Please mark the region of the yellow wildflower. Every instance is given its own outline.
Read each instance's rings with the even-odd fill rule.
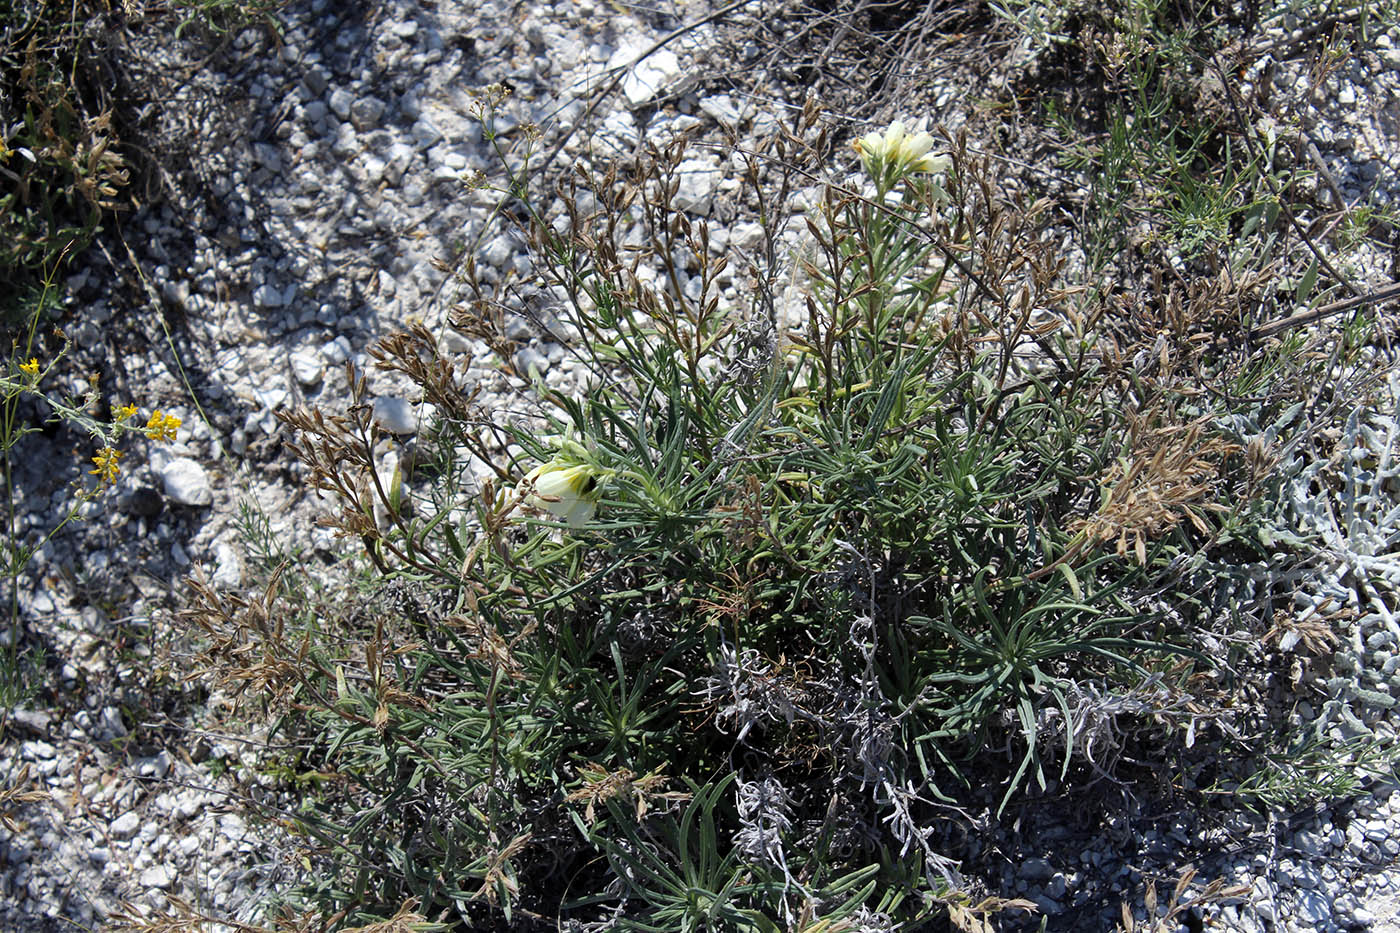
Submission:
[[[137,407],[131,403],[117,408],[116,417],[117,422],[124,422],[135,416],[137,412]]]
[[[114,483],[119,474],[119,467],[118,462],[122,454],[111,447],[107,446],[100,449],[92,459],[96,467],[90,473],[98,476],[100,482],[104,485]]]
[[[39,364],[36,358],[30,358],[28,361],[19,365],[20,370],[31,377],[37,377],[39,370]]]
[[[548,511],[572,527],[581,527],[595,515],[600,490],[601,471],[590,465],[574,463],[556,458],[531,470],[520,485],[520,493],[530,506]]]
[[[147,437],[153,440],[158,440],[172,442],[176,440],[176,432],[181,424],[181,418],[163,413],[160,409],[156,409],[149,418],[145,430]]]

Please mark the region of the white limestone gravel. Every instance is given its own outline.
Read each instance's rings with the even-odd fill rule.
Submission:
[[[550,133],[580,117],[587,94],[676,25],[711,11],[703,2],[669,4],[668,16],[610,4],[384,2],[372,23],[353,15],[354,4],[304,0],[287,6],[276,45],[264,30],[248,29],[223,54],[164,35],[132,40],[149,67],[192,70],[188,93],[240,107],[165,111],[169,131],[203,141],[168,197],[126,220],[159,294],[188,330],[178,367],[157,325],[131,324],[132,348],[109,392],[148,408],[184,404],[186,373],[210,420],[187,410],[182,443],[126,470],[109,509],[91,512],[88,528],[50,543],[35,556],[38,585],[21,596],[31,634],[55,656],[55,688],[11,715],[0,748],[0,778],[27,766],[49,798],[19,810],[20,832],[0,837],[0,929],[24,932],[97,928],[123,901],[151,910],[175,894],[219,917],[252,918],[263,895],[292,879],[291,844],[274,823],[246,821],[241,799],[257,791],[277,807],[277,789],[261,789],[259,737],[207,735],[214,711],[177,696],[157,711],[141,698],[150,648],[193,565],[210,569],[219,585],[238,586],[245,557],[232,548],[242,504],[255,503],[279,540],[328,555],[336,546],[313,526],[320,506],[285,465],[277,413],[307,402],[333,405],[346,396],[345,362],[364,368],[368,344],[413,317],[443,329],[451,294],[434,260],[475,241],[490,203],[462,186],[462,174],[491,164],[465,88],[508,80],[516,89],[499,128],[536,121]],[[1319,812],[1268,823],[1270,850],[1234,853],[1226,838],[1192,839],[1189,825],[1153,827],[1157,863],[1181,867],[1173,852],[1192,850],[1202,879],[1225,877],[1254,891],[1249,900],[1210,909],[1215,928],[1233,930],[1400,931],[1400,794],[1378,782],[1362,797]],[[1392,29],[1316,87],[1296,60],[1273,61],[1272,85],[1298,91],[1298,118],[1344,203],[1399,208],[1400,33]],[[693,91],[700,29],[632,68],[591,135],[572,139],[566,157],[600,163],[632,151],[643,135],[760,133],[775,120],[758,99]],[[1006,878],[1006,891],[1032,897],[1057,929],[1101,929],[1082,911],[1114,890],[1130,900],[1143,873],[1115,855],[1113,826],[1062,858],[1030,857]],[[1400,696],[1400,631],[1379,609],[1355,622],[1340,657],[1341,679],[1315,711],[1343,738],[1360,727],[1394,742],[1400,711],[1368,695]],[[756,246],[762,230],[734,207],[731,165],[699,150],[681,167],[683,208],[716,219],[716,233],[741,250]],[[70,304],[83,308],[77,346],[100,349],[107,321],[127,318],[96,255],[67,281]],[[555,385],[587,382],[553,328],[537,329],[517,316],[512,336],[527,341],[513,362]],[[63,470],[39,463],[18,481],[26,493],[26,534],[36,535],[71,504]],[[403,381],[370,371],[376,418],[394,435],[411,435],[421,419]],[[521,242],[501,234],[478,246],[485,278],[529,269]],[[1353,272],[1371,281],[1393,275],[1393,255],[1362,254]],[[951,86],[940,92],[938,117],[954,124],[966,100]],[[521,387],[478,365],[489,402]],[[449,330],[445,344],[484,360],[489,349]],[[1317,597],[1358,598],[1341,580],[1319,580]],[[1251,95],[1265,72],[1266,50],[1240,90]],[[678,102],[678,112],[647,112],[659,100]],[[1298,25],[1278,24],[1280,41]]]

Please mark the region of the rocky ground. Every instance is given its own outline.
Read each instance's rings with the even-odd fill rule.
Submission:
[[[541,150],[602,168],[648,141],[686,131],[697,134],[679,198],[739,246],[755,234],[725,142],[731,132],[744,144],[771,129],[793,93],[722,78],[736,63],[715,58],[718,4],[674,2],[652,9],[606,3],[413,2],[341,3],[313,0],[283,10],[281,32],[249,28],[225,42],[126,25],[134,76],[162,91],[142,130],[170,144],[164,171],[148,179],[149,205],[99,241],[67,281],[63,324],[74,342],[71,392],[81,392],[89,368],[100,371],[104,399],[172,412],[184,420],[177,443],[133,449],[113,496],[82,507],[84,518],[38,552],[36,585],[21,594],[28,640],[52,658],[54,685],[12,716],[0,750],[0,776],[27,766],[50,797],[18,811],[19,832],[0,836],[0,929],[23,931],[98,929],[125,903],[153,910],[175,895],[217,917],[254,918],[265,895],[296,875],[291,846],[275,820],[251,821],[240,802],[251,795],[275,807],[289,800],[258,762],[278,737],[219,730],[223,709],[164,665],[186,576],[199,567],[221,588],[242,588],[272,551],[329,566],[346,550],[314,525],[323,505],[300,482],[275,413],[304,405],[344,405],[347,360],[363,368],[370,343],[415,318],[442,332],[449,350],[484,360],[485,348],[444,326],[454,287],[438,263],[474,251],[486,279],[530,271],[523,245],[504,235],[478,240],[496,198],[463,182],[492,161],[469,91],[497,81],[513,87],[500,130],[545,129]],[[1140,901],[1144,877],[1163,879],[1164,894],[1187,864],[1252,892],[1209,910],[1215,929],[1400,930],[1400,795],[1379,784],[1368,793],[1313,812],[1247,815],[1209,836],[1189,815],[1116,817],[1073,827],[1047,813],[1039,830],[1005,830],[992,848],[1005,854],[989,885],[1036,901],[1056,929],[1109,929],[1104,905]],[[1400,207],[1400,33],[1393,29],[1321,82],[1287,54],[1292,37],[1307,24],[1278,20],[1241,91],[1287,94],[1314,142],[1322,180],[1344,202]],[[16,477],[30,536],[66,512],[87,452],[53,437]],[[989,64],[983,73],[935,69],[909,113],[957,126],[973,104],[962,82],[1006,83]],[[516,369],[566,388],[584,377],[556,335],[518,319]],[[369,369],[377,419],[394,436],[411,438],[418,417],[404,384]],[[1380,616],[1352,637],[1354,681],[1386,666],[1400,634]],[[1393,252],[1360,253],[1348,270],[1371,288],[1395,277]],[[482,363],[471,372],[503,411],[523,382]],[[1369,715],[1367,728],[1394,730],[1400,718]],[[1358,694],[1339,685],[1335,715]],[[1005,48],[1006,61],[1034,56],[1028,48]]]

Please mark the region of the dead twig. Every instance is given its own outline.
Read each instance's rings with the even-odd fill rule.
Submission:
[[[1251,338],[1257,339],[1272,336],[1282,331],[1296,327],[1309,325],[1339,313],[1359,307],[1376,304],[1395,298],[1400,298],[1400,283],[1394,283],[1379,290],[1328,304],[1321,307],[1297,313],[1255,328],[1250,331]]]

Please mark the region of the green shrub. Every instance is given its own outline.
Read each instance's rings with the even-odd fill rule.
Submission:
[[[1225,283],[1195,289],[1157,328],[1096,293],[1068,284],[1044,206],[1002,198],[989,161],[901,126],[860,140],[866,188],[824,185],[789,273],[778,213],[764,209],[764,243],[744,254],[716,250],[707,225],[672,207],[684,145],[653,149],[635,176],[582,177],[566,195],[567,223],[536,213],[524,169],[506,170],[495,190],[521,201],[542,294],[566,327],[592,382],[575,395],[532,380],[538,408],[527,418],[484,409],[436,335],[419,325],[380,344],[377,365],[415,381],[432,416],[414,459],[388,458],[360,378],[348,414],[289,416],[313,483],[340,503],[331,522],[392,579],[379,598],[352,615],[297,610],[279,573],[258,600],[242,601],[204,587],[188,618],[208,636],[209,663],[228,687],[304,711],[314,748],[291,769],[316,787],[297,816],[316,875],[296,897],[353,923],[388,915],[411,895],[429,916],[471,928],[554,928],[562,920],[641,930],[844,930],[1026,906],[973,899],[938,836],[955,800],[1003,809],[1020,791],[1099,772],[1135,730],[1177,748],[1216,701],[1215,613],[1196,596],[1202,562],[1262,554],[1267,462],[1224,428],[1239,401],[1195,388],[1248,366],[1279,392],[1263,409],[1277,412],[1312,372],[1304,358],[1253,357],[1229,339],[1241,323],[1216,313]],[[783,204],[796,179],[820,177],[827,141],[812,109],[749,160],[744,181],[761,204]],[[513,373],[513,344],[502,325],[517,282],[490,287],[467,272],[473,301],[457,310],[453,325],[491,346],[496,364]],[[530,164],[493,134],[491,91],[482,114],[506,166]],[[719,296],[732,279],[752,296],[746,309],[725,308]]]

